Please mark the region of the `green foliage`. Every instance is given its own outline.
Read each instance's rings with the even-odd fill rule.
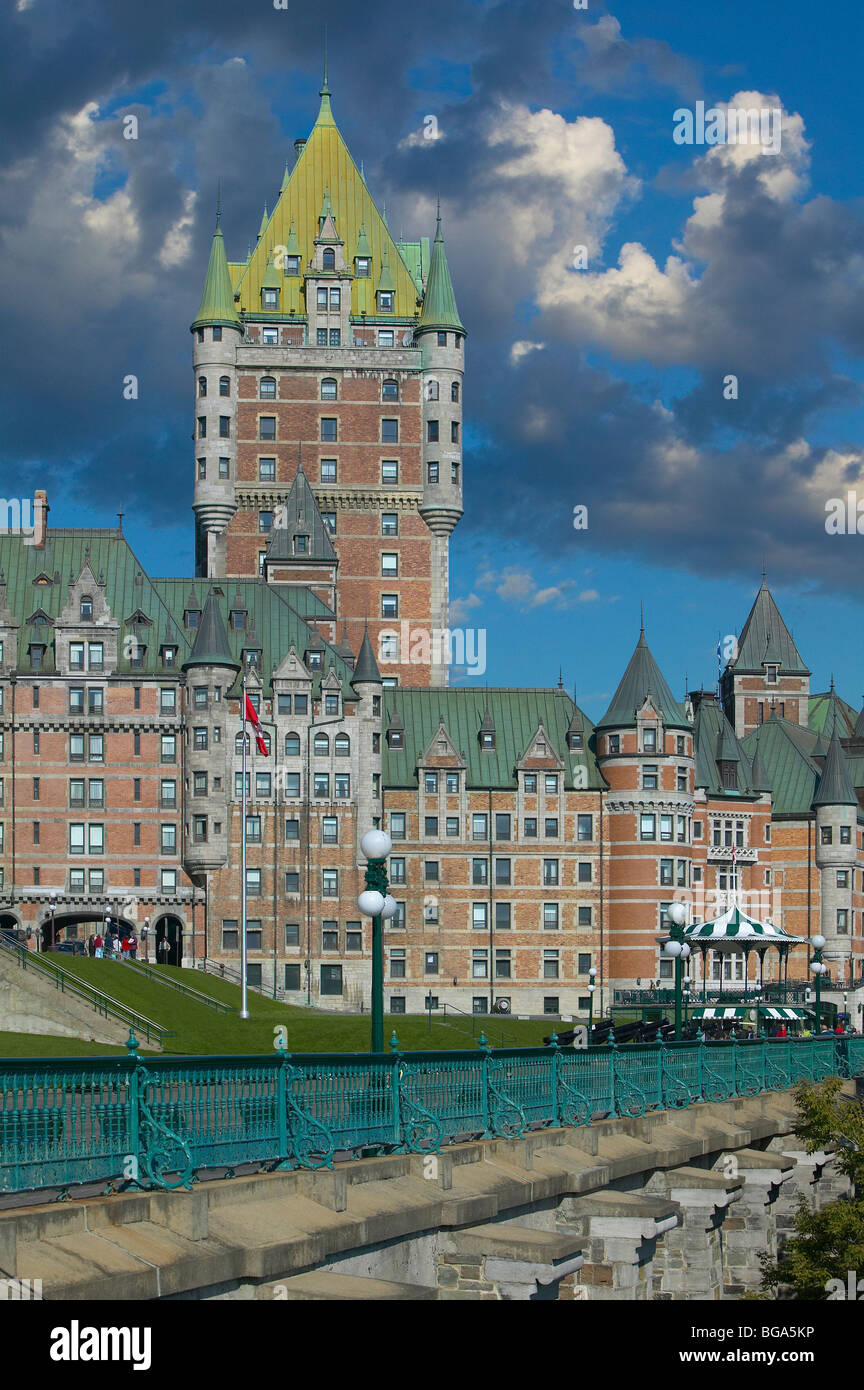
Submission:
[[[778,1260],[773,1263],[766,1253],[760,1256],[763,1288],[773,1295],[797,1300],[827,1300],[829,1280],[839,1279],[845,1289],[848,1271],[864,1273],[864,1197],[858,1195],[864,1192],[864,1108],[859,1101],[841,1096],[842,1080],[832,1077],[819,1085],[803,1082],[795,1090],[799,1118],[794,1131],[809,1154],[833,1147],[836,1166],[854,1184],[855,1198],[838,1200],[816,1212],[802,1196],[794,1221],[795,1233],[785,1244]]]
[[[780,1294],[793,1300],[826,1300],[828,1280],[839,1279],[845,1288],[848,1271],[864,1271],[864,1200],[841,1200],[831,1203],[820,1211],[814,1211],[802,1197],[795,1219],[796,1233],[784,1246],[780,1259],[775,1264],[764,1253],[760,1258],[763,1275],[763,1288],[770,1289],[775,1297]]]

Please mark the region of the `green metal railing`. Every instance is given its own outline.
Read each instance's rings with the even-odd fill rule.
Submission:
[[[126,970],[131,969],[140,976],[144,977],[162,986],[172,989],[193,1001],[210,1008],[223,1015],[233,1014],[237,1012],[233,1007],[209,995],[184,984],[181,980],[164,972],[164,968],[136,960],[128,960],[123,963]]]
[[[57,965],[44,954],[31,951],[24,947],[5,941],[0,941],[0,949],[16,959],[21,970],[36,970],[41,976],[49,979],[60,992],[77,997],[93,1007],[96,1013],[105,1018],[112,1019],[135,1031],[146,1042],[162,1046],[165,1039],[174,1036],[173,1032],[127,1006],[126,1004]],[[117,969],[122,968],[132,962],[117,962]]]
[[[735,1042],[691,1042],[562,1049],[555,1040],[546,1048],[491,1050],[481,1034],[477,1051],[401,1053],[394,1034],[390,1054],[289,1056],[284,1050],[266,1056],[141,1058],[131,1034],[126,1058],[0,1060],[0,1193],[98,1183],[108,1192],[132,1185],[161,1188],[190,1187],[202,1170],[252,1165],[258,1168],[330,1167],[336,1155],[345,1158],[370,1152],[437,1152],[446,1144],[481,1136],[519,1137],[528,1128],[586,1124],[596,1117],[626,1116],[787,1088],[799,1081],[864,1073],[864,1038],[858,1036]]]

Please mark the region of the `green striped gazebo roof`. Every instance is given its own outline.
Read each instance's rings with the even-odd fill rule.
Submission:
[[[756,948],[774,945],[782,949],[794,943],[796,939],[788,934],[784,929],[770,922],[762,922],[745,914],[736,901],[723,915],[705,923],[694,924],[684,930],[685,939],[691,944],[717,949],[738,950],[750,947]]]

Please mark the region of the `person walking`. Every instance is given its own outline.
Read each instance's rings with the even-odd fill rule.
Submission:
[[[95,958],[103,958],[103,939],[100,933],[93,939],[94,949],[94,954]]]
[[[121,947],[122,959],[127,961],[129,958],[130,950],[128,937],[122,937]]]

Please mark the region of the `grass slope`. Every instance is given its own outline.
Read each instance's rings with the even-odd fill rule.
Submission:
[[[62,967],[175,1033],[165,1042],[165,1054],[261,1054],[273,1051],[277,1028],[286,1028],[288,1052],[367,1052],[370,1044],[370,1016],[343,1015],[285,1004],[248,991],[249,1020],[241,1020],[238,1013],[225,1016],[114,961],[72,957],[62,960]],[[430,1032],[426,1016],[385,1016],[385,1048],[394,1029],[402,1051],[474,1049],[482,1029],[492,1046],[538,1046],[551,1029],[551,1022],[507,1019],[504,1028],[494,1020],[463,1018],[446,1022],[433,1020]],[[122,1048],[61,1038],[0,1033],[0,1056],[71,1056],[122,1053]],[[161,972],[240,1010],[240,987],[202,972],[160,966]]]

